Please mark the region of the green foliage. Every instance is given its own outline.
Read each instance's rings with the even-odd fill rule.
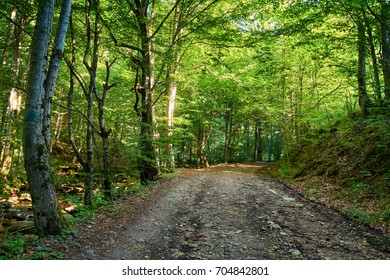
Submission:
[[[282,178],[286,179],[290,179],[294,177],[294,173],[295,171],[290,163],[285,160],[283,160],[280,164],[279,166],[278,175]]]
[[[354,206],[347,208],[343,209],[343,213],[355,221],[362,222],[368,224],[377,224],[382,222],[386,223],[389,228],[390,226],[390,210],[386,210],[381,213],[371,213],[366,209],[361,209],[356,206]]]
[[[150,196],[152,188],[156,185],[154,184],[156,183],[150,182],[149,183],[145,185],[141,184],[137,184],[129,187],[125,190],[124,194],[129,195],[133,195],[141,197],[145,197],[143,198]]]
[[[0,247],[0,260],[44,260],[42,259],[51,260],[59,260],[64,258],[63,253],[59,252],[55,252],[52,248],[47,246],[43,246],[41,240],[31,241],[25,241],[22,235],[12,235],[3,240]],[[32,253],[29,251],[34,250]]]
[[[24,247],[25,243],[21,235],[17,234],[18,235],[13,235],[9,236],[4,240],[3,240],[1,245],[0,248],[0,259],[19,259],[24,251]]]
[[[9,183],[2,178],[0,178],[0,198],[7,200],[9,196],[8,192],[7,194],[6,191],[7,185],[5,184]]]
[[[29,260],[62,260],[64,257],[63,253],[59,252],[52,252],[52,249],[50,248],[45,248],[45,251],[41,252],[36,252],[29,256],[28,259]]]
[[[180,176],[180,173],[176,172],[178,171],[168,170],[167,172],[163,172],[161,175],[162,178],[168,179],[172,179]]]

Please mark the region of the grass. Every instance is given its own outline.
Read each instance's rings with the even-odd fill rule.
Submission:
[[[350,217],[352,220],[365,223],[368,224],[376,224],[380,223],[387,222],[389,227],[390,227],[390,211],[386,210],[382,213],[370,213],[369,209],[361,209],[356,206],[352,206],[342,209],[342,213],[343,213]]]

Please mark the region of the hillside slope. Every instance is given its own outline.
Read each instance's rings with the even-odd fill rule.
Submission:
[[[291,153],[282,165],[280,171],[281,175],[288,179],[291,184],[306,195],[322,202],[343,212],[355,220],[361,221],[383,229],[388,232],[390,228],[390,116],[378,115],[365,118],[346,119],[337,123],[328,131],[318,131],[309,136],[300,147]]]

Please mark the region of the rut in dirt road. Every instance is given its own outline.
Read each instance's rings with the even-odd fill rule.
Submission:
[[[96,248],[91,255],[85,254],[83,258],[104,259],[275,259],[390,259],[390,254],[385,250],[387,239],[374,230],[354,223],[332,210],[304,199],[285,186],[269,178],[255,174],[254,169],[262,166],[228,166],[223,165],[203,170],[183,170],[180,177],[164,182],[167,189],[141,213],[133,213],[138,217],[121,232],[116,232],[107,246]],[[382,250],[370,243],[373,239],[379,241]]]

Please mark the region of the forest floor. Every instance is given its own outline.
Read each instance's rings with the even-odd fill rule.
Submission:
[[[264,171],[271,166],[264,164],[250,165],[237,164],[233,165],[219,165],[204,169],[181,170],[178,177],[160,180],[147,197],[136,197],[132,196],[116,201],[110,211],[104,210],[98,212],[94,219],[75,226],[75,233],[67,238],[49,237],[44,242],[42,250],[47,246],[53,252],[63,253],[63,259],[107,259],[111,260],[128,259],[214,259],[278,259],[390,259],[390,249],[389,240],[383,232],[352,221],[322,204],[308,200],[289,187],[268,176]]]

